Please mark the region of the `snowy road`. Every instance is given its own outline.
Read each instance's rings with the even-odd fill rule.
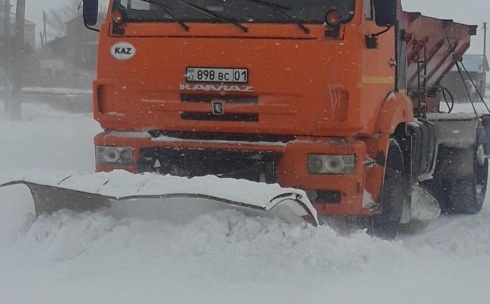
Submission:
[[[490,200],[478,216],[446,216],[434,221],[424,232],[402,235],[399,241],[389,242],[373,239],[361,233],[348,236],[340,236],[327,227],[315,228],[284,224],[264,218],[247,217],[236,211],[173,200],[165,205],[146,202],[142,208],[121,203],[110,210],[92,214],[59,213],[49,217],[34,218],[31,196],[22,185],[0,190],[1,209],[0,218],[0,303],[248,303],[411,303],[423,304],[490,303]],[[23,169],[42,168],[93,172],[93,136],[101,130],[88,114],[70,114],[58,112],[45,105],[25,105],[23,122],[9,122],[0,114],[0,167],[3,173]]]

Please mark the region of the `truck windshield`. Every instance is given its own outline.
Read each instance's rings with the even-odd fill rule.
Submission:
[[[128,22],[223,22],[223,20],[244,23],[293,23],[322,24],[326,13],[333,9],[339,11],[343,22],[350,21],[354,14],[355,0],[268,0],[264,1],[242,0],[187,0],[183,1],[171,0],[115,0],[115,7],[121,7],[126,13]],[[222,18],[205,14],[194,9],[188,4],[205,9],[214,13]]]

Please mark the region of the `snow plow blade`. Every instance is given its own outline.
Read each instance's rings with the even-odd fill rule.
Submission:
[[[78,211],[95,210],[110,205],[110,201],[121,201],[143,199],[194,198],[214,201],[237,207],[249,208],[265,212],[285,207],[294,215],[302,218],[314,226],[318,225],[317,213],[303,191],[290,188],[282,188],[276,184],[267,184],[235,179],[220,178],[213,176],[189,178],[151,174],[134,174],[123,171],[114,171],[109,173],[79,174],[70,174],[54,172],[38,172],[22,175],[29,178],[12,176],[0,178],[0,188],[13,185],[24,184],[30,189],[34,202],[36,214],[52,213],[62,209],[69,209]]]

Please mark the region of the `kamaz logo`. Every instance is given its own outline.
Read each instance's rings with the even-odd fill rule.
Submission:
[[[228,92],[253,92],[253,86],[230,85],[214,85],[210,84],[206,85],[198,84],[182,84],[181,82],[180,86],[180,90],[195,91],[204,91],[208,92],[213,91],[221,92],[219,91]]]
[[[127,42],[118,42],[112,46],[110,50],[111,54],[115,59],[123,61],[131,59],[135,56],[136,52],[136,48],[131,44]]]
[[[132,55],[132,50],[134,50],[130,47],[122,48],[124,47],[115,47],[114,52],[115,54],[122,55],[122,54],[127,55]]]
[[[213,115],[223,115],[224,113],[224,103],[222,102],[213,102],[212,105],[212,111]]]

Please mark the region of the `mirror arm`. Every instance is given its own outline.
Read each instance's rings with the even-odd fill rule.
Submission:
[[[378,47],[378,36],[379,36],[387,32],[391,29],[392,26],[388,26],[387,28],[380,32],[373,34],[369,34],[365,36],[366,43],[366,47],[369,49],[377,49]]]
[[[387,26],[387,28],[377,33],[373,34],[372,34],[369,36],[377,37],[389,31],[392,27],[391,25],[389,26]]]
[[[95,32],[100,32],[100,29],[99,29],[92,27],[88,26],[84,21],[84,26],[88,29]]]

